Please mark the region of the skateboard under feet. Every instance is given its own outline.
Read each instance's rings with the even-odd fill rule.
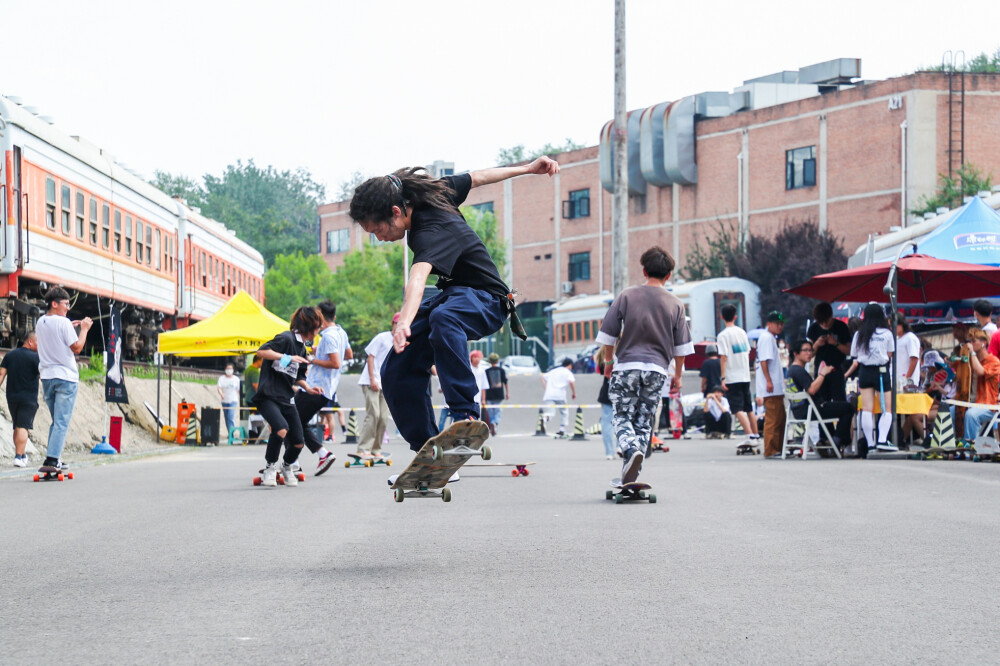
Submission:
[[[737,444],[736,451],[736,455],[757,455],[761,453],[760,446],[752,442]]]
[[[347,456],[350,460],[345,461],[344,466],[348,468],[356,466],[372,467],[376,465],[381,464],[388,466],[392,466],[392,461],[390,457],[384,455],[376,458],[365,458],[356,453],[348,453]]]
[[[405,497],[439,497],[446,502],[451,502],[452,490],[445,485],[455,472],[474,456],[488,461],[492,455],[490,447],[483,445],[490,433],[487,424],[481,421],[467,420],[453,423],[449,428],[427,441],[417,452],[412,462],[395,481],[392,486],[395,502],[402,502]]]
[[[278,485],[285,485],[285,479],[282,472],[279,470],[276,478]],[[301,482],[305,482],[305,473],[298,471],[293,475]],[[262,476],[258,476],[253,478],[253,486],[259,486],[262,484]],[[263,474],[264,469],[259,470],[259,474]]]
[[[66,479],[72,480],[74,478],[72,472],[61,470],[59,468],[50,466],[42,466],[33,477],[33,482],[46,481],[63,481]]]
[[[635,482],[619,485],[613,481],[612,485],[615,490],[606,490],[606,500],[614,500],[616,504],[620,504],[626,501],[647,501],[650,503],[656,503],[657,499],[655,494],[644,492],[652,488],[649,484],[639,482]]]

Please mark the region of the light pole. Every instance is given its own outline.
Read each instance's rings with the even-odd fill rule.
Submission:
[[[613,139],[614,161],[614,183],[612,207],[612,289],[615,296],[628,286],[628,218],[627,147],[626,80],[625,0],[615,0],[615,27],[614,132]]]

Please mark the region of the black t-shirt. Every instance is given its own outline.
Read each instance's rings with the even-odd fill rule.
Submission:
[[[498,366],[492,366],[484,371],[485,372],[489,387],[486,391],[486,400],[501,400],[505,399],[505,393],[504,388],[507,384],[507,377],[504,369]]]
[[[712,357],[705,360],[702,365],[700,371],[700,377],[707,379],[705,391],[708,392],[713,388],[721,385],[722,381],[721,372],[721,364],[720,359],[716,357]]]
[[[832,367],[837,371],[842,371],[847,355],[841,352],[834,344],[827,342],[819,347],[815,347],[816,339],[831,334],[835,335],[838,344],[851,344],[851,335],[847,324],[840,320],[834,319],[829,330],[825,329],[818,323],[814,322],[807,331],[807,338],[813,343],[816,350],[814,360],[817,370],[821,361]]]
[[[286,366],[282,368],[280,360],[264,360],[261,367],[257,393],[254,397],[255,404],[259,404],[261,399],[267,398],[283,404],[290,404],[294,395],[294,387],[296,382],[305,378],[308,365],[292,361]],[[270,341],[262,345],[261,349],[267,349],[292,356],[297,355],[305,358],[306,352],[305,346],[292,331],[285,331],[276,336]]]
[[[791,392],[798,392],[807,391],[813,380],[804,367],[791,363],[785,380],[786,388]],[[807,405],[805,400],[791,401],[792,412],[796,419],[800,419],[806,417]]]
[[[408,237],[408,243],[414,254],[413,263],[424,262],[431,264],[433,274],[440,276],[436,287],[465,286],[477,288],[502,297],[509,291],[482,241],[467,223],[457,207],[465,201],[471,188],[471,174],[443,177],[453,192],[451,200],[455,207],[449,211],[419,204],[413,209]]]
[[[6,354],[0,364],[7,372],[7,397],[9,402],[37,404],[39,381],[39,356],[37,352],[20,346]]]

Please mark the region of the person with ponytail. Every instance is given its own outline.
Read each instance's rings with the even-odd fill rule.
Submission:
[[[459,209],[472,188],[523,175],[553,175],[560,170],[556,161],[544,156],[524,165],[493,168],[435,179],[418,167],[400,169],[390,174],[369,179],[356,188],[350,204],[349,216],[366,232],[387,243],[405,239],[413,255],[399,320],[393,335],[393,347],[381,369],[386,403],[401,434],[414,452],[438,432],[428,389],[432,364],[436,367],[444,398],[456,420],[479,418],[480,408],[474,399],[480,390],[468,361],[467,340],[476,340],[496,332],[510,315],[512,332],[526,338],[514,309],[514,296],[490,256],[483,242],[466,222]],[[439,293],[423,301],[424,288],[431,273],[438,276]]]
[[[894,351],[895,337],[890,330],[883,306],[871,302],[865,307],[860,327],[853,336],[850,354],[854,361],[844,377],[851,376],[857,369],[862,405],[860,420],[866,443],[864,448],[859,447],[860,457],[866,457],[868,449],[875,441],[879,450],[888,451],[898,450],[888,440],[893,416],[891,412],[892,375],[890,371],[890,361]],[[878,436],[876,441],[874,431],[874,408],[876,391],[881,392],[879,397],[881,412],[878,424]]]

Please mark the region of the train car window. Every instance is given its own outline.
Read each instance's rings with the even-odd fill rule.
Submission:
[[[141,264],[143,256],[143,240],[144,224],[141,220],[137,219],[136,224],[136,262]]]
[[[77,191],[76,196],[76,237],[81,240],[85,238],[85,217],[86,213],[85,208],[85,198],[83,193]]]
[[[102,209],[102,247],[107,250],[110,246],[110,208],[108,204],[103,204]]]
[[[122,235],[121,212],[116,209],[114,216],[115,223],[114,230],[114,251],[117,255],[121,253],[122,241]]]
[[[146,231],[145,240],[146,262],[147,266],[152,265],[152,229],[151,225],[146,225]]]
[[[161,231],[158,229],[156,229],[155,234],[155,243],[154,247],[155,249],[154,254],[156,257],[156,262],[155,267],[157,271],[161,270],[162,255],[161,250]]]
[[[54,180],[46,178],[46,226],[50,229],[54,230],[56,228],[55,215],[56,196],[55,191],[55,184]]]
[[[69,235],[71,232],[71,202],[72,200],[70,187],[64,184],[61,188],[61,195],[62,211],[61,215],[62,225],[62,231],[65,235]]]
[[[98,215],[97,210],[97,202],[94,198],[90,198],[90,244],[96,246],[97,244]]]
[[[207,288],[208,284],[207,280],[206,263],[206,258],[204,252],[199,252],[200,260],[200,271],[202,286],[203,288]]]
[[[125,225],[125,241],[126,257],[132,257],[132,238],[133,220],[131,216],[126,216]]]

